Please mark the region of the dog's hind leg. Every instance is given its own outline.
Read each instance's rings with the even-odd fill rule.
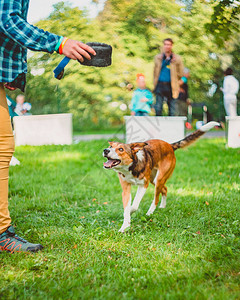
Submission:
[[[160,186],[160,187],[156,185],[155,188],[155,195],[154,200],[153,200],[149,209],[147,213],[148,216],[150,216],[155,210],[159,201],[159,196],[161,192],[162,188],[162,186]]]
[[[162,192],[163,189],[165,184],[168,177],[166,179],[166,176],[162,176],[162,173],[160,172],[158,172],[158,176],[155,181],[155,194],[154,199],[147,213],[148,216],[150,216],[155,210],[159,202],[159,197]],[[166,202],[166,197],[165,200]]]
[[[167,192],[167,188],[168,187],[164,186],[161,193],[162,193],[162,197],[161,202],[159,208],[165,208],[166,206]]]
[[[142,199],[145,193],[147,188],[146,188],[143,186],[139,186],[136,194],[132,205],[131,208],[130,212],[131,214],[136,211],[137,211],[137,210]]]
[[[167,157],[165,161],[162,161],[161,165],[158,170],[156,177],[154,181],[155,185],[155,194],[154,199],[147,213],[148,216],[152,214],[155,210],[159,202],[159,196],[161,192],[163,196],[163,198],[160,207],[165,207],[166,205],[166,198],[167,190],[165,186],[166,182],[173,172],[175,165],[176,161],[175,157],[172,159],[168,159]]]
[[[167,188],[168,187],[164,186],[161,193],[162,193],[162,197],[161,202],[159,208],[165,208],[166,206],[167,192]],[[159,174],[159,171],[157,171],[155,176],[151,179],[153,180],[151,181],[154,186],[155,186],[157,178]]]

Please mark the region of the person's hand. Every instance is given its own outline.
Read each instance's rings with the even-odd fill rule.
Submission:
[[[12,87],[11,84],[12,83],[5,83],[4,86],[6,88],[9,90],[13,91],[17,89],[16,87]]]
[[[135,116],[135,112],[133,111],[131,111],[131,116]]]
[[[160,59],[163,60],[164,53],[161,53],[159,56]]]
[[[185,93],[185,90],[184,89],[180,87],[180,91],[181,93]]]
[[[175,53],[172,53],[172,57],[171,62],[175,62],[176,61],[176,57]]]
[[[182,79],[181,78],[178,82],[180,87],[181,86],[184,84],[184,83]]]
[[[156,111],[154,107],[151,108],[151,113],[154,115],[156,115]]]
[[[69,58],[76,60],[78,60],[81,62],[83,62],[85,58],[89,60],[91,59],[91,55],[90,57],[89,53],[96,55],[96,52],[89,46],[81,42],[69,39],[68,39],[65,44],[61,53]]]
[[[148,102],[148,100],[145,96],[143,99],[142,97],[140,101],[143,102]]]

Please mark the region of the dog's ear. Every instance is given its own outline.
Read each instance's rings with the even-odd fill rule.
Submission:
[[[146,145],[149,145],[145,142],[138,142],[130,144],[131,151],[134,153],[137,153],[138,151],[143,149]]]
[[[112,141],[108,141],[109,145],[112,146],[114,142]]]

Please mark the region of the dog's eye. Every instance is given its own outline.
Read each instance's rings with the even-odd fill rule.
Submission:
[[[117,149],[121,152],[123,152],[125,150],[122,148]]]

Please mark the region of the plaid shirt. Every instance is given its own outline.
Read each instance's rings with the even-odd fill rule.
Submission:
[[[35,51],[41,51],[53,53],[61,37],[38,28],[30,24],[26,21],[29,4],[29,0],[0,0],[0,82],[11,82],[20,81],[15,86],[23,90],[25,83],[25,73],[27,73],[27,49]]]

